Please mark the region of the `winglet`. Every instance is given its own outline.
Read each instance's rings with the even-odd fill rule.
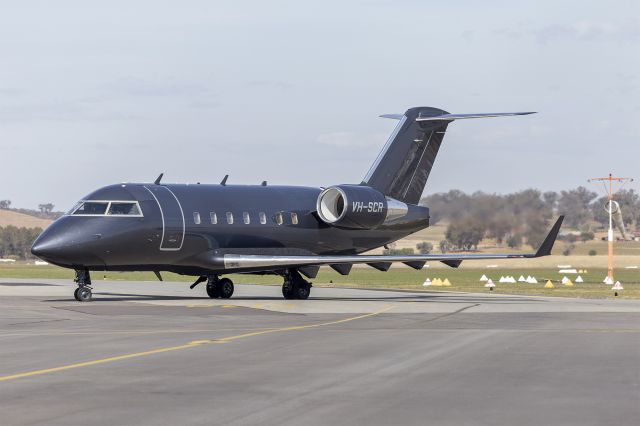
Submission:
[[[534,257],[540,257],[550,255],[555,241],[557,237],[563,221],[565,215],[561,215],[557,220],[551,229],[549,233],[536,252]]]
[[[225,186],[226,186],[226,184],[227,180],[229,176],[227,173],[227,176],[226,174],[220,183],[220,185]]]
[[[163,176],[163,173],[160,173],[160,174],[156,179],[154,182],[155,185],[159,185]]]

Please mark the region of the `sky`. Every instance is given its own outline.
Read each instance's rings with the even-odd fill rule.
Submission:
[[[361,182],[396,122],[377,117],[386,113],[401,113],[413,106],[433,106],[455,113],[538,111],[535,115],[454,122],[449,128],[424,194],[454,189],[504,193],[531,187],[554,191],[586,184],[588,178],[613,173],[640,180],[640,3],[636,1],[420,1],[416,0],[338,1],[117,1],[0,1],[0,199],[10,199],[16,207],[34,208],[49,201],[64,211],[93,189],[116,182],[151,182],[163,171],[167,182],[217,183],[228,173],[229,183],[256,184],[266,179],[269,183],[321,186]]]

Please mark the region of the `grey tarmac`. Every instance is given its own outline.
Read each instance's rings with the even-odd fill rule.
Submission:
[[[232,300],[207,299],[203,287],[190,291],[185,283],[95,281],[93,302],[81,304],[72,299],[73,286],[67,281],[0,279],[0,425],[62,425],[289,424],[294,425],[417,424],[444,425],[637,424],[640,414],[640,300],[590,300],[437,292],[379,291],[314,287],[310,300],[282,300],[279,287],[238,285]]]

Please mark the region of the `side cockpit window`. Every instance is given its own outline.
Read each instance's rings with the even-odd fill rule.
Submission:
[[[90,200],[79,202],[69,213],[70,215],[85,216],[113,216],[136,217],[143,217],[138,201],[96,201]]]

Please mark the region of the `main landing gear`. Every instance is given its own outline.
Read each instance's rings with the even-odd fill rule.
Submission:
[[[82,302],[87,302],[91,301],[92,297],[92,291],[90,275],[87,269],[81,270],[76,270],[76,276],[74,281],[77,283],[78,287],[74,292],[74,297],[77,301]]]
[[[305,280],[296,269],[285,271],[284,278],[284,282],[282,288],[283,297],[288,300],[295,299],[305,300],[310,296],[311,284]]]
[[[218,279],[218,277],[214,275],[208,277],[207,282],[206,289],[207,293],[210,298],[217,298],[228,299],[233,295],[234,291],[234,284],[230,279],[226,278]]]

